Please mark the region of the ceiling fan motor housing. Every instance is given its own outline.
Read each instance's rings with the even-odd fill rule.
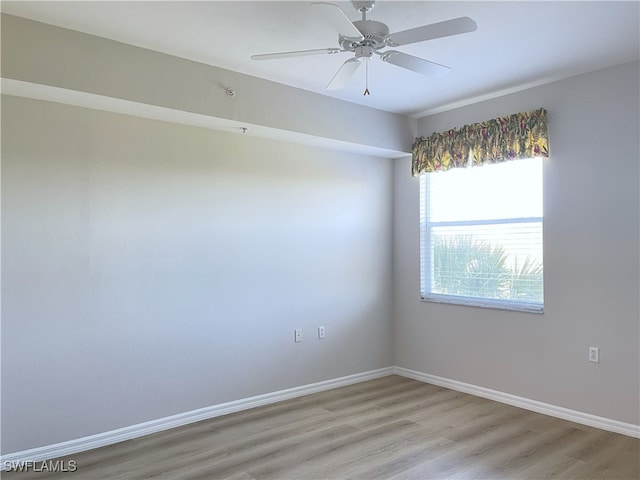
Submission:
[[[343,49],[352,50],[358,47],[367,46],[376,49],[382,48],[386,45],[385,41],[386,37],[389,33],[389,29],[387,25],[381,22],[370,20],[361,20],[352,22],[362,34],[364,38],[363,40],[355,40],[352,38],[341,36],[339,38],[339,43]]]

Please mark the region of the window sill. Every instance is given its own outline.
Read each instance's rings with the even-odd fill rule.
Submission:
[[[475,307],[513,311],[540,314],[544,314],[544,306],[539,304],[518,302],[513,302],[497,300],[481,299],[448,295],[428,295],[421,297],[421,301],[425,302],[446,304]]]

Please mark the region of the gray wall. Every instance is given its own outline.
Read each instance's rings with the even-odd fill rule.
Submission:
[[[508,114],[543,107],[548,110],[551,159],[544,163],[544,221],[545,313],[541,315],[420,302],[419,279],[418,179],[410,177],[410,161],[404,160],[395,163],[394,211],[394,363],[399,366],[633,424],[639,424],[639,380],[640,376],[639,339],[639,175],[638,146],[639,65],[635,63],[576,77],[421,119],[418,128],[419,134],[426,134]],[[600,346],[600,364],[587,361],[588,346]]]
[[[100,96],[99,108],[103,108],[108,98],[179,111],[182,117],[190,113],[235,122],[248,126],[274,129],[282,134],[309,136],[394,152],[390,158],[409,152],[415,133],[416,119],[362,106],[243,74],[102,38],[9,15],[2,14],[2,78]],[[237,92],[234,98],[226,94],[226,87],[231,87]]]
[[[343,153],[39,101],[2,96],[2,452],[9,453],[81,437],[224,402],[391,365],[392,160]],[[293,328],[303,328],[304,342],[293,343]],[[326,325],[327,339],[317,340],[316,326]]]

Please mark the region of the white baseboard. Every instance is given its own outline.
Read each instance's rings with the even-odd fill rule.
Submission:
[[[207,419],[282,401],[306,395],[354,384],[394,374],[394,367],[388,367],[380,369],[347,376],[242,399],[199,409],[114,430],[68,441],[5,455],[0,458],[0,470],[6,470],[11,466],[29,462],[39,462],[77,453],[113,444]]]
[[[640,439],[640,426],[593,415],[454,380],[399,367],[389,367],[347,376],[238,400],[191,411],[90,436],[0,456],[0,470],[5,470],[12,466],[20,463],[45,461],[113,444],[207,419],[278,402],[306,395],[354,384],[394,374],[500,402],[540,413]]]
[[[393,368],[395,374],[427,383],[489,399],[547,415],[617,433],[633,437],[640,438],[640,425],[631,424],[594,415],[510,394],[458,381],[424,373],[400,367]]]

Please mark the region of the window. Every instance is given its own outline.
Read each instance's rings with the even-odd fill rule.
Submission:
[[[454,168],[445,172],[434,172],[420,176],[421,270],[421,295],[423,300],[487,307],[538,312],[543,311],[543,219],[542,158],[531,158],[468,168]]]

